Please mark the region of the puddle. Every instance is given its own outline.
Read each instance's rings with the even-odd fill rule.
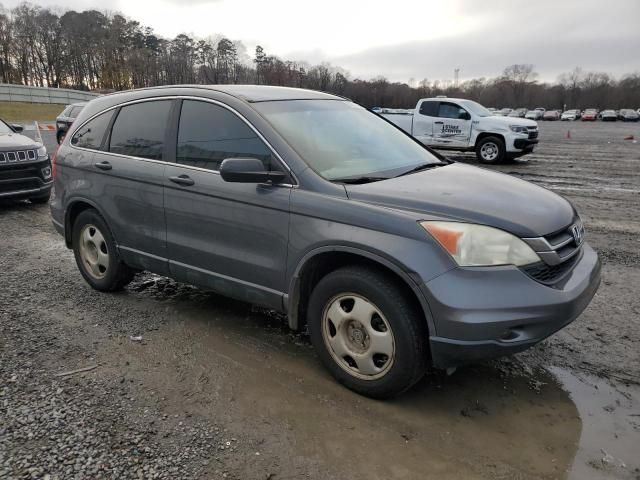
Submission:
[[[640,387],[632,385],[627,386],[619,384],[613,386],[601,378],[583,374],[578,375],[565,369],[551,366],[550,370],[558,380],[561,387],[567,391],[578,410],[582,423],[582,431],[579,442],[579,448],[568,478],[572,480],[613,479],[640,479],[640,391]]]

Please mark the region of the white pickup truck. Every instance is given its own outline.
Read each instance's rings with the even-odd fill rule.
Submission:
[[[507,159],[518,157],[533,151],[534,145],[538,143],[538,127],[535,121],[520,118],[496,116],[480,104],[470,100],[438,97],[419,100],[413,114],[380,114],[385,118],[404,130],[422,143],[432,148],[465,151],[475,151],[479,161],[485,163],[499,163]]]

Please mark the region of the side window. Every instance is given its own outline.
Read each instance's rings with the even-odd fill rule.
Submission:
[[[459,119],[467,119],[467,114],[466,110],[459,106],[455,104],[446,102],[440,102],[438,117],[442,118]]]
[[[219,170],[220,165],[224,159],[236,157],[248,157],[261,159],[267,170],[280,170],[278,163],[272,159],[272,154],[270,150],[247,124],[236,115],[223,107],[202,101],[185,100],[182,105],[177,142],[176,161],[180,164],[213,170]]]
[[[71,144],[78,147],[98,150],[101,147],[103,139],[115,110],[112,110],[99,115],[85,124],[75,132],[71,140]]]
[[[109,151],[114,153],[157,160],[162,160],[164,145],[165,133],[172,103],[170,100],[156,100],[125,106],[121,108],[112,128],[109,146]]]
[[[438,102],[434,101],[424,101],[420,106],[419,114],[420,112],[420,114],[433,117],[437,116],[437,110]]]
[[[84,107],[82,106],[76,106],[72,108],[68,115],[71,118],[77,118],[77,117]]]

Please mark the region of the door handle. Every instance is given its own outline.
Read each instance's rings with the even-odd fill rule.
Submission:
[[[98,162],[94,164],[95,167],[102,170],[110,170],[112,169],[112,165],[107,161],[101,161],[103,162]]]
[[[443,121],[435,121],[437,122],[433,122],[436,124],[443,124]]]
[[[169,177],[169,180],[174,183],[184,186],[191,186],[195,183],[193,179],[192,179],[187,175],[182,174],[184,175]]]

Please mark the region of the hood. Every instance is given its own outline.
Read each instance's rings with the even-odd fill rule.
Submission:
[[[562,197],[541,187],[508,175],[464,164],[456,163],[392,179],[360,185],[345,185],[350,199],[423,214],[427,217],[432,216],[488,225],[507,231],[520,237],[536,237],[556,232],[570,225],[574,220],[576,214],[571,204]]]
[[[484,117],[480,125],[479,126],[486,130],[485,126],[494,126],[500,128],[508,129],[510,125],[514,125],[530,127],[537,127],[537,123],[532,120],[524,118],[515,117],[491,116],[489,117]]]
[[[26,136],[16,133],[9,133],[5,134],[0,134],[0,150],[4,151],[11,150],[21,149],[38,148],[41,144]]]

